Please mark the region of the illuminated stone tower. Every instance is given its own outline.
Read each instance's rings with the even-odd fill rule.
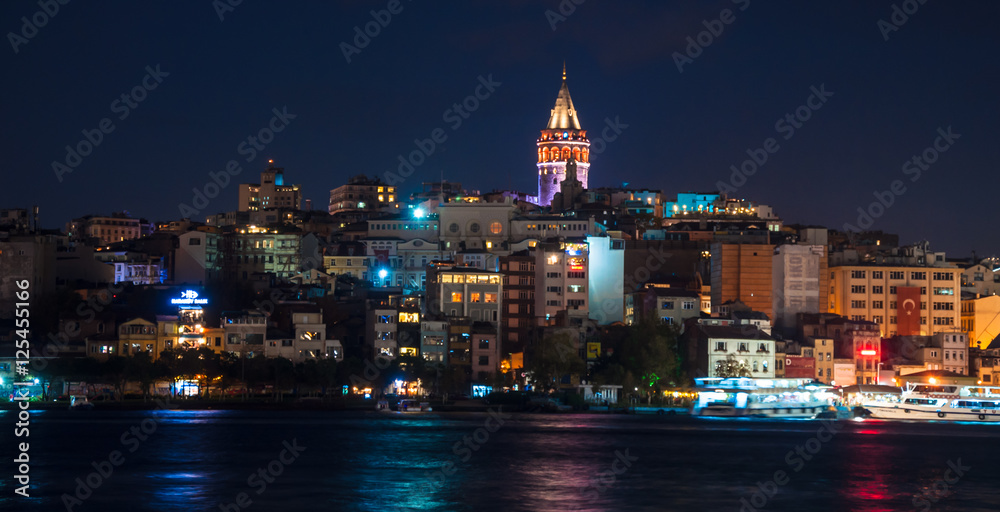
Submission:
[[[576,170],[577,178],[582,184],[583,188],[587,188],[589,172],[589,152],[590,144],[585,131],[582,129],[567,86],[565,65],[564,63],[562,84],[559,92],[546,129],[541,130],[541,136],[537,139],[539,186],[538,204],[544,206],[551,205],[554,194],[560,190],[560,184],[566,177],[566,164],[571,156],[577,161]]]

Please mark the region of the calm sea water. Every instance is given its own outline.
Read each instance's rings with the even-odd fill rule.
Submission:
[[[482,413],[413,414],[407,415],[370,412],[168,411],[140,412],[37,411],[31,418],[31,499],[16,497],[12,481],[14,442],[11,411],[0,412],[3,465],[0,487],[0,508],[7,510],[59,510],[94,511],[186,511],[197,510],[312,511],[459,510],[463,511],[652,510],[691,511],[738,510],[877,511],[920,510],[989,511],[1000,509],[1000,426],[928,423],[840,422],[832,435],[831,425],[813,421],[704,420],[667,416],[553,415],[518,414],[498,419]],[[92,463],[113,473],[100,479]],[[80,504],[67,498],[86,494]]]

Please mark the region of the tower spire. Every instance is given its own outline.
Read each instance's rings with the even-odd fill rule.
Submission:
[[[546,128],[541,131],[541,136],[537,139],[538,153],[538,172],[539,186],[538,205],[545,206],[552,204],[554,194],[560,190],[560,183],[567,179],[586,190],[588,183],[590,143],[586,133],[582,128],[570,95],[566,79],[566,64],[564,59],[562,82]]]

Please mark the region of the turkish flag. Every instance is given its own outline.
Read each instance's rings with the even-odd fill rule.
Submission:
[[[919,287],[905,287],[899,286],[897,289],[897,322],[898,326],[897,333],[902,336],[916,335],[920,335],[920,325],[921,311],[920,307],[921,297]]]
[[[376,259],[379,263],[385,264],[388,263],[389,257],[389,249],[375,249],[374,251]]]

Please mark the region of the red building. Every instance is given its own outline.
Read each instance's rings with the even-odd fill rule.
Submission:
[[[815,379],[816,375],[816,361],[814,357],[801,356],[797,355],[785,355],[785,378],[806,378]]]

